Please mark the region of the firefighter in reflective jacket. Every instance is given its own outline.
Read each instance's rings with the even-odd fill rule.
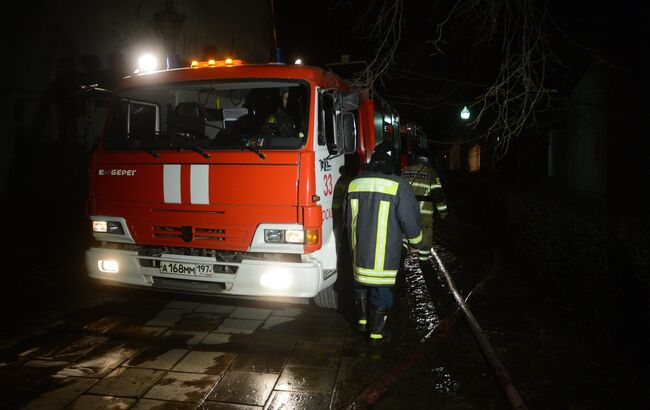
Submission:
[[[368,312],[368,297],[370,301],[370,342],[376,344],[388,341],[388,334],[385,326],[393,299],[392,290],[400,264],[402,240],[404,235],[413,247],[424,250],[420,225],[419,205],[409,185],[399,176],[394,174],[394,147],[380,143],[375,149],[370,162],[362,173],[350,182],[343,203],[343,213],[352,251],[358,326],[360,331],[365,332],[367,328]]]
[[[426,151],[420,149],[416,153],[415,157],[408,167],[406,167],[402,173],[402,177],[410,184],[418,202],[421,218],[420,222],[422,227],[424,244],[427,251],[425,252],[420,251],[419,257],[421,261],[428,259],[432,243],[434,214],[437,210],[441,218],[445,218],[447,214],[447,206],[440,179],[436,171],[432,166],[428,157]]]

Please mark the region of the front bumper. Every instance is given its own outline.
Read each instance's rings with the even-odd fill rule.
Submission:
[[[117,284],[132,286],[157,288],[182,292],[194,292],[224,295],[261,297],[270,296],[305,298],[312,298],[321,290],[333,284],[336,279],[336,274],[324,271],[317,260],[297,263],[244,259],[240,262],[217,262],[215,258],[169,254],[158,257],[142,256],[133,251],[99,248],[90,248],[86,253],[86,265],[90,277]],[[159,268],[146,266],[145,260],[185,263],[223,265],[236,268],[236,273],[213,273],[206,277],[161,273]],[[262,274],[282,271],[288,279],[288,285],[283,289],[272,289],[261,284]],[[101,272],[98,265],[100,260],[116,260],[119,265],[119,271],[115,273]]]

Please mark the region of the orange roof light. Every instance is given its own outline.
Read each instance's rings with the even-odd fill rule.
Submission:
[[[191,65],[192,68],[216,67],[229,67],[236,66],[244,64],[243,60],[228,58],[224,60],[217,60],[211,59],[207,61],[192,60]]]

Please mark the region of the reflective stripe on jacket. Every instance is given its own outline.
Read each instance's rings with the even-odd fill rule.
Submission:
[[[433,167],[427,162],[419,160],[404,169],[402,176],[406,182],[410,184],[416,197],[420,198],[429,197],[425,200],[419,200],[420,211],[422,215],[433,215],[434,211],[433,208],[434,204],[439,212],[444,216],[447,211],[447,207],[439,176]]]
[[[407,237],[413,247],[422,247],[422,232],[420,228],[420,216],[418,203],[407,183],[400,176],[369,172],[365,172],[350,182],[343,205],[343,212],[352,250],[355,280],[366,285],[394,285],[396,275],[400,265],[401,247],[403,234]]]

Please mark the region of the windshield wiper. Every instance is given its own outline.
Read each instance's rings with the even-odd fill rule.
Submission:
[[[153,148],[143,145],[140,139],[132,139],[131,145],[132,145],[139,150],[145,152],[149,154],[153,157],[155,158],[159,158],[160,156]]]
[[[160,158],[160,154],[155,151],[154,149],[147,147],[140,147],[140,150],[145,152],[149,154],[153,157],[157,159]]]
[[[195,152],[196,152],[203,156],[204,158],[209,159],[211,158],[211,155],[208,153],[201,147],[198,145],[194,144],[188,147],[188,148]]]
[[[176,139],[172,137],[172,144],[178,149],[188,149],[198,153],[206,159],[210,159],[211,155],[204,150],[200,145],[196,144],[190,144],[186,143],[184,139]],[[173,135],[189,135],[195,138],[195,134],[190,132],[180,132]]]
[[[266,160],[267,158],[260,150],[260,144],[258,140],[254,138],[244,138],[243,137],[242,142],[245,148],[252,152],[253,152],[259,156],[262,160]]]

